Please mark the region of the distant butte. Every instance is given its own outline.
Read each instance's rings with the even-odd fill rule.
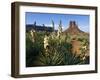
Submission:
[[[68,30],[67,28],[64,32],[65,34],[70,33],[68,34],[76,35],[80,33],[86,33],[79,29],[79,28],[75,21],[70,21],[69,24]]]

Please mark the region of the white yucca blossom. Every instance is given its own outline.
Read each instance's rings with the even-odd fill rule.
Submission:
[[[58,30],[57,35],[57,37],[60,37],[60,32]]]
[[[44,49],[47,49],[47,46],[49,46],[49,40],[48,42],[49,38],[49,37],[45,35],[44,40]]]
[[[82,59],[83,60],[87,59],[86,58],[85,55]]]
[[[82,49],[87,50],[87,46],[83,46]]]
[[[63,27],[59,26],[57,34],[57,35],[59,38],[62,32],[62,28]]]
[[[51,35],[52,39],[55,39],[56,37],[55,32],[52,32]]]
[[[30,32],[31,36],[32,43],[33,42],[35,42],[35,33],[36,31],[32,29]]]

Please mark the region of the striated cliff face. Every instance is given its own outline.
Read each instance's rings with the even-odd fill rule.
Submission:
[[[70,21],[69,26],[69,28],[64,31],[64,33],[68,33],[71,34],[76,35],[80,33],[85,33],[79,29],[78,26],[75,21]]]

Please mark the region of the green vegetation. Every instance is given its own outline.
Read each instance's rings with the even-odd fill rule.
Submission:
[[[72,53],[72,46],[71,41],[72,41],[74,36],[69,34],[65,34],[61,33],[60,36],[57,36],[57,32],[51,32],[53,33],[45,32],[37,32],[33,33],[34,35],[34,42],[32,42],[32,37],[29,31],[28,33],[27,31],[26,36],[26,65],[27,67],[42,66],[49,66],[64,65],[73,65],[84,64],[88,64],[89,62],[89,57],[87,55],[89,52],[89,40],[88,36],[84,34],[84,36],[81,35],[83,34],[80,34],[76,36],[77,40],[81,42],[81,46],[80,48],[81,54],[77,55],[77,53]],[[46,40],[44,44],[44,41],[45,35],[47,35],[47,42]],[[45,43],[47,45],[45,49],[44,47]],[[53,24],[54,26],[54,23]]]

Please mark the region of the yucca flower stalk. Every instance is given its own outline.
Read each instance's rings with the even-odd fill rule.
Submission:
[[[53,20],[52,19],[52,23],[53,33],[55,30],[55,25]]]
[[[32,29],[30,32],[32,42],[34,43],[35,41],[36,31]]]
[[[50,55],[48,54],[49,50],[49,36],[45,35],[44,40],[44,47],[46,56]]]
[[[60,24],[59,25],[57,34],[58,38],[59,38],[62,32],[62,23],[60,19]]]

